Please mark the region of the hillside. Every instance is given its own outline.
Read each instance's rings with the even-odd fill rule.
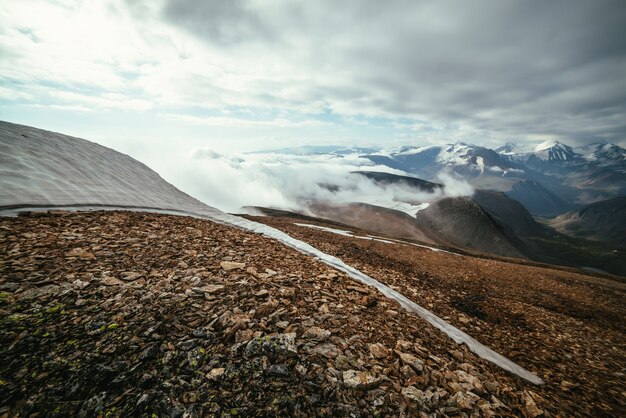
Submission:
[[[572,408],[569,412],[561,411],[559,415],[619,415],[625,406],[623,396],[616,392],[624,389],[620,371],[624,364],[623,352],[626,347],[623,320],[626,285],[624,281],[586,275],[579,271],[551,267],[517,259],[506,260],[485,256],[479,258],[428,247],[413,241],[399,241],[380,235],[381,240],[367,239],[367,232],[351,229],[353,237],[299,225],[303,221],[282,217],[252,217],[258,221],[265,222],[307,242],[314,242],[325,251],[340,257],[391,286],[421,301],[432,310],[463,330],[470,331],[513,358],[525,358],[545,372],[539,376],[547,378],[545,387],[540,390],[532,389],[532,393],[548,396],[558,393],[565,397],[558,401],[561,407]],[[602,397],[614,411],[597,409],[597,400],[581,400],[579,396]],[[318,220],[317,225],[326,225]]]
[[[0,224],[0,415],[7,416],[338,416],[496,415],[547,416],[621,415],[623,385],[624,353],[624,282],[620,279],[451,251],[412,241],[366,236],[364,231],[340,232],[338,223],[327,224],[325,231],[295,224],[304,222],[325,225],[321,220],[275,212],[276,217],[241,217],[225,214],[175,189],[147,167],[129,157],[85,140],[2,122],[0,128],[2,206]],[[496,219],[475,209],[482,219]]]
[[[0,334],[0,408],[3,413],[26,415],[37,413],[70,416],[122,416],[152,414],[159,416],[358,416],[415,414],[419,411],[478,412],[519,411],[541,407],[523,390],[535,386],[490,365],[376,291],[319,262],[262,236],[190,217],[124,212],[96,212],[76,214],[58,213],[0,219],[0,253],[4,254],[1,267]]]
[[[583,236],[569,236],[535,220],[525,206],[513,199],[506,193],[478,189],[470,196],[435,198],[415,212],[398,210],[357,202],[350,203],[318,202],[309,202],[306,212],[317,217],[362,229],[375,234],[383,234],[391,237],[413,239],[423,243],[468,250],[474,252],[526,259],[553,264],[583,268],[591,268],[613,274],[626,275],[626,261],[623,248],[617,248],[611,243],[588,240]],[[372,177],[388,186],[412,184],[417,196],[425,185],[432,184],[416,178],[387,173],[373,173]],[[275,211],[267,208],[257,208],[262,212],[275,216]],[[620,216],[615,216],[616,231],[621,231]],[[605,223],[613,225],[611,221]]]
[[[455,197],[453,198],[443,198],[431,203],[429,207],[419,212],[416,221],[421,228],[428,230],[431,234],[439,236],[441,243],[448,242],[457,247],[470,249],[505,256],[524,258],[524,254],[515,247],[510,237],[505,232],[484,209],[471,198],[463,197]]]
[[[566,213],[557,217],[550,222],[550,225],[564,234],[576,237],[606,242],[618,245],[623,248],[626,248],[626,196],[616,198],[591,204],[577,210]]]

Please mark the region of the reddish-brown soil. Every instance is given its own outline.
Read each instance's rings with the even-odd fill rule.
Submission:
[[[189,217],[123,212],[53,213],[0,220],[0,417],[9,416],[347,416],[623,416],[624,322],[623,283],[568,272],[446,254],[400,245],[392,245],[342,237],[295,226],[288,219],[261,219],[340,257],[397,289],[545,379],[546,385],[537,387],[484,361],[388,299],[322,263],[263,236]]]
[[[276,227],[303,241],[310,243],[398,290],[419,304],[429,309],[492,348],[536,373],[547,382],[542,392],[561,399],[561,407],[592,415],[623,415],[626,398],[624,375],[626,368],[626,282],[616,277],[587,275],[570,269],[528,264],[520,260],[510,261],[489,257],[475,257],[440,252],[405,244],[390,244],[348,237],[292,224],[294,220],[289,218],[255,217],[257,221]],[[368,233],[352,229],[363,236]]]

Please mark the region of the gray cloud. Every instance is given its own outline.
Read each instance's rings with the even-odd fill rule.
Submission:
[[[214,0],[208,1],[186,0],[175,0],[167,3],[163,10],[164,18],[187,29],[212,42],[226,45],[263,39],[271,39],[272,31],[252,8],[251,2],[246,0],[234,0],[224,1]]]
[[[444,123],[460,123],[470,128],[503,135],[559,135],[574,142],[601,139],[620,141],[626,136],[623,120],[626,115],[626,19],[626,4],[622,1],[488,1],[350,1],[280,2],[186,0],[168,2],[163,10],[164,19],[210,43],[242,47],[255,43],[258,52],[288,64],[292,70],[279,86],[258,82],[258,99],[275,107],[306,104],[320,109],[327,107],[340,114],[360,114],[428,118]],[[280,94],[298,85],[303,83],[296,98]]]

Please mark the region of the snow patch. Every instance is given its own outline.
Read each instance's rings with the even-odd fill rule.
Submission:
[[[418,212],[425,209],[429,206],[429,202],[416,204],[398,201],[390,200],[384,200],[373,198],[363,202],[369,204],[403,212],[415,218]]]
[[[478,156],[476,159],[477,164],[480,169],[481,175],[484,174],[485,166],[484,162],[483,157]]]
[[[535,152],[543,151],[560,145],[559,141],[553,140],[547,140],[535,146],[532,151]]]

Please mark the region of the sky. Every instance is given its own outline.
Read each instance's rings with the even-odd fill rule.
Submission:
[[[555,138],[572,145],[602,140],[626,145],[626,3],[622,0],[505,1],[495,0],[378,1],[196,0],[24,0],[0,2],[0,119],[88,138],[132,155],[207,147],[223,152],[236,152],[310,144],[334,144],[368,146],[425,145],[461,141],[494,147],[504,142],[533,143]]]

